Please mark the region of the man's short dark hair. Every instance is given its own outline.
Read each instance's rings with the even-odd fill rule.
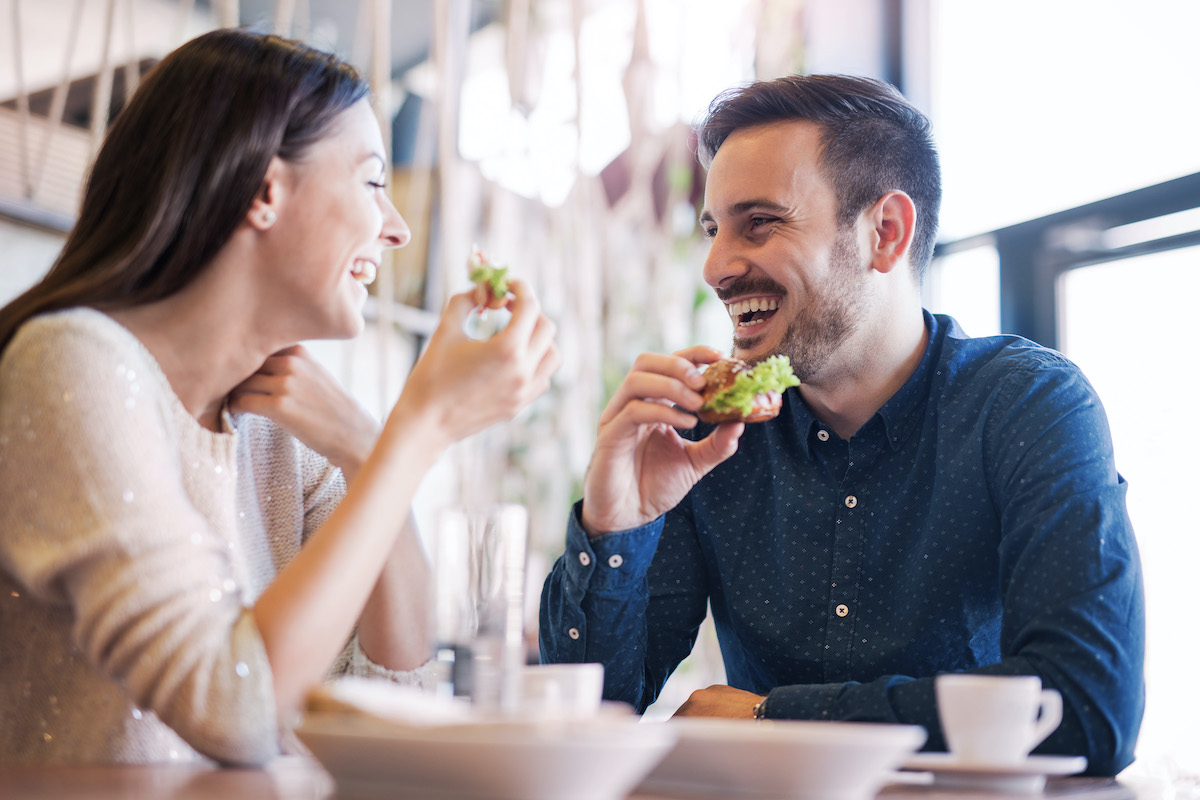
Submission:
[[[738,130],[776,122],[809,121],[821,126],[821,169],[839,197],[838,224],[843,227],[852,223],[859,214],[892,189],[906,192],[916,205],[916,227],[909,255],[918,278],[922,278],[930,263],[936,236],[941,196],[940,166],[928,119],[889,84],[873,79],[841,75],[794,75],[727,90],[713,100],[697,129],[701,162],[706,168],[729,135]]]

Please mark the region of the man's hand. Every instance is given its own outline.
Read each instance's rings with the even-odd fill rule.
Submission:
[[[694,691],[673,716],[712,717],[754,719],[754,707],[765,697],[725,685],[714,685],[707,688]]]
[[[716,361],[721,355],[709,347],[697,346],[669,355],[648,353],[640,355],[601,415],[596,446],[585,477],[582,523],[587,534],[594,536],[644,525],[674,507],[706,473],[736,452],[738,439],[745,427],[742,423],[723,424],[699,443],[682,438],[674,428],[691,429],[698,421],[689,411],[697,411],[703,402],[699,391],[705,382],[696,365]]]

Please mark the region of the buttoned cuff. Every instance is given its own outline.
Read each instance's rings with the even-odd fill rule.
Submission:
[[[826,720],[834,718],[834,712],[843,684],[798,684],[777,687],[768,692],[764,718],[771,719]]]
[[[582,526],[581,519],[582,500],[574,505],[568,522],[564,560],[572,582],[593,592],[623,591],[646,576],[663,529],[663,517],[658,518],[645,525],[624,531],[611,532],[595,538],[589,538]]]

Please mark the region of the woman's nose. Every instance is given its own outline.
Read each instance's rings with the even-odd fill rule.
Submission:
[[[390,198],[384,195],[383,206],[383,222],[380,237],[385,243],[385,247],[393,248],[405,246],[411,239],[411,231],[407,224]]]

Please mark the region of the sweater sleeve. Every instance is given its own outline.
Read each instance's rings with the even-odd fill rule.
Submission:
[[[80,651],[106,676],[122,687],[140,707],[151,710],[200,753],[227,763],[259,763],[279,752],[279,734],[270,666],[252,615],[242,604],[232,556],[233,543],[193,501],[189,486],[208,484],[218,494],[236,479],[233,436],[214,436],[196,426],[195,435],[215,451],[212,460],[183,464],[169,387],[145,351],[101,326],[72,325],[53,317],[28,323],[5,351],[0,367],[0,439],[6,442],[0,462],[0,481],[12,500],[0,540],[0,564],[41,602],[70,608],[74,621],[72,637]]]
[[[325,522],[341,502],[346,492],[346,482],[342,471],[331,463],[324,457],[295,440],[295,446],[299,451],[302,477],[303,511],[303,530],[302,539],[306,542],[311,534]]]
[[[304,511],[303,537],[304,541],[329,518],[346,493],[346,484],[343,472],[322,456],[297,441],[294,445],[300,450]],[[355,632],[328,672],[329,680],[344,676],[353,676],[380,679],[407,686],[415,686],[428,691],[436,691],[438,680],[438,666],[433,657],[413,670],[392,670],[371,660],[362,649]],[[409,524],[415,528],[416,522],[410,515]]]

